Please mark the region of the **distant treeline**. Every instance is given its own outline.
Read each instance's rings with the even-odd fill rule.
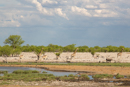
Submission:
[[[96,46],[92,47],[84,46],[80,46],[76,47],[75,45],[77,44],[73,44],[62,47],[64,46],[62,46],[51,44],[50,44],[47,46],[40,46],[30,45],[28,44],[24,46],[20,46],[15,49],[20,50],[23,52],[32,52],[36,50],[41,50],[43,47],[43,51],[46,52],[74,52],[76,48],[80,48],[76,51],[79,52],[93,52],[91,51],[98,52],[121,52],[123,47],[123,50],[124,48],[123,52],[130,52],[130,48],[127,48],[123,46],[115,47],[117,46],[113,46],[109,45],[111,46],[102,47]],[[11,47],[8,45],[7,45],[3,46],[3,47],[8,46],[6,47]],[[2,46],[0,46],[0,50],[2,47]]]
[[[75,48],[78,48],[77,52],[89,52],[93,53],[98,52],[121,52],[122,50],[123,49],[124,49],[123,52],[130,52],[130,48],[127,48],[123,46],[115,47],[117,46],[113,46],[109,45],[111,46],[102,47],[96,46],[92,47],[84,46],[80,46],[76,47],[75,45],[77,44],[66,45],[68,46],[62,46],[51,44],[50,44],[47,46],[40,46],[30,45],[28,44],[24,46],[18,46],[17,48],[13,49],[14,48],[8,45],[2,46],[0,46],[0,56],[3,54],[9,55],[7,54],[11,52],[11,54],[20,54],[20,52],[37,52],[39,53],[43,47],[43,53],[46,52],[73,52],[77,49]],[[3,53],[6,52],[8,53]]]
[[[94,56],[95,52],[130,52],[130,48],[127,48],[123,46],[115,47],[117,46],[112,46],[100,47],[99,46],[89,47],[85,45],[86,46],[80,46],[76,47],[75,45],[77,44],[73,44],[62,47],[64,46],[62,46],[51,44],[50,44],[47,46],[40,46],[30,45],[28,44],[24,46],[21,46],[21,44],[22,44],[26,41],[22,40],[21,36],[17,35],[11,35],[2,43],[7,44],[11,44],[9,45],[0,46],[0,56],[10,56],[12,53],[12,56],[17,55],[18,55],[22,52],[35,52],[38,56],[42,51],[42,53],[49,52],[59,52],[59,54],[62,52],[73,52],[78,48],[77,52],[91,52],[92,56],[93,54]]]

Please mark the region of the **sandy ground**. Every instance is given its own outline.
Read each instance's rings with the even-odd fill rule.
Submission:
[[[91,75],[96,74],[111,74],[116,75],[118,73],[122,75],[130,75],[130,67],[122,67],[108,66],[77,66],[73,65],[75,66],[70,65],[72,66],[64,65],[0,65],[1,66],[8,66],[23,67],[34,67],[47,68],[48,70],[57,71],[81,71],[90,72],[87,74]]]

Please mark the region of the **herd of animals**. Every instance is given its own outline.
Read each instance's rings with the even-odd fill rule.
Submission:
[[[37,60],[35,61],[47,60],[48,59],[48,55],[46,55],[42,53],[43,49],[43,47],[38,55],[37,53]],[[75,59],[77,50],[78,50],[78,48],[69,56],[71,57],[67,57],[66,60],[67,61],[72,61],[70,60]],[[123,53],[124,48],[123,50],[122,48],[122,51],[117,53],[117,58],[121,58],[121,57]],[[109,57],[110,56],[109,54],[106,58],[106,61],[104,62],[110,62],[114,59]],[[98,59],[100,54],[96,54],[98,55],[93,55],[94,60],[95,59]],[[23,59],[24,55],[19,55],[19,61],[21,61]],[[56,55],[56,60],[59,60],[61,58],[60,55]],[[129,58],[129,55],[126,57]],[[126,53],[126,54],[130,54],[130,53]],[[103,55],[102,57],[104,57]]]

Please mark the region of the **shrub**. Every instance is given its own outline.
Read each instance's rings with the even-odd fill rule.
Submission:
[[[68,81],[68,77],[61,76],[60,78],[59,76],[59,80],[62,81]]]
[[[24,72],[25,71],[21,70],[16,70],[11,73],[20,74]]]
[[[73,82],[78,81],[78,77],[76,76],[72,77],[67,77],[67,81],[72,81]]]
[[[0,74],[7,73],[9,72],[7,71],[0,71]]]
[[[83,74],[78,78],[83,81],[89,80],[91,79],[87,76],[89,75]]]
[[[33,70],[32,73],[39,73],[39,71],[35,70]]]
[[[47,74],[47,76],[55,76],[52,74]]]
[[[45,81],[47,80],[47,77],[42,77],[42,80]]]
[[[55,52],[56,56],[60,56],[61,53],[56,53]]]
[[[48,82],[49,81],[53,81],[56,80],[55,76],[49,76],[51,77],[47,77]]]
[[[120,79],[125,77],[123,75],[119,75],[119,72],[116,76],[116,79]]]
[[[74,75],[73,74],[69,74],[68,77],[74,77]]]
[[[22,73],[25,74],[33,73],[32,72],[32,70],[26,70]]]
[[[45,71],[41,72],[44,73],[48,73]]]
[[[94,79],[103,78],[113,78],[113,75],[107,74],[97,74],[93,76]]]

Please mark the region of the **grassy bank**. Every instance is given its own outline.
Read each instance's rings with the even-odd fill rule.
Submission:
[[[0,65],[71,65],[84,66],[115,66],[126,67],[130,67],[130,63],[46,63],[42,62],[38,63],[28,63],[30,62],[26,63],[20,63],[16,62],[12,63],[2,63],[1,61]]]
[[[89,81],[90,79],[87,74],[75,75],[71,74],[63,76],[56,76],[52,74],[50,74],[43,72],[39,73],[41,72],[34,70],[16,70],[11,73],[8,73],[6,70],[6,73],[3,73],[3,76],[0,76],[0,80],[5,81],[11,80],[22,81],[56,81],[54,80],[61,81],[67,81],[71,82],[84,81]],[[92,76],[93,78],[93,80],[103,78],[110,78],[112,79],[114,77],[114,75],[108,74],[96,74]],[[116,78],[114,79],[120,79],[124,78],[124,75],[116,74],[118,75],[115,75]],[[129,75],[125,78],[130,79],[130,75]]]

